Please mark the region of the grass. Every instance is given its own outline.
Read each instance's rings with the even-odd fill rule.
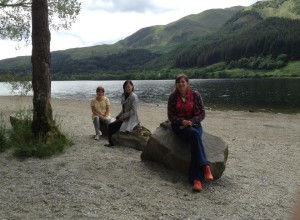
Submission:
[[[68,147],[74,144],[69,138],[60,132],[58,126],[52,126],[52,130],[47,133],[46,137],[40,138],[34,135],[31,129],[32,119],[32,115],[30,115],[30,110],[26,111],[22,110],[15,114],[18,115],[17,123],[14,124],[10,130],[5,128],[3,125],[5,123],[1,123],[0,130],[0,151],[4,151],[9,148],[13,149],[13,154],[18,157],[27,158],[27,157],[46,158],[58,154],[62,153]]]
[[[5,126],[5,124],[3,119],[3,115],[1,112],[0,117],[0,152],[2,152],[6,150],[7,146],[7,140],[8,142],[7,135],[7,130]]]

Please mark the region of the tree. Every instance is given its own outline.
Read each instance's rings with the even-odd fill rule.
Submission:
[[[24,40],[28,42],[31,27],[30,20],[32,20],[32,55],[31,60],[33,68],[32,78],[33,94],[33,117],[32,130],[35,135],[39,137],[45,137],[54,125],[52,113],[52,109],[50,101],[51,97],[51,81],[49,71],[51,62],[50,43],[51,33],[50,35],[49,25],[56,30],[62,27],[66,29],[70,27],[71,23],[75,21],[76,17],[79,13],[81,4],[74,0],[0,0],[0,9],[2,9],[0,15],[1,26],[0,27],[0,39],[8,38],[14,40],[20,41]],[[61,19],[62,23],[55,24],[55,16]]]
[[[31,59],[33,72],[32,73],[33,99],[33,118],[32,129],[33,133],[37,136],[45,136],[46,133],[51,130],[53,123],[52,110],[50,102],[51,92],[51,83],[49,71],[50,63],[51,59],[50,50],[50,32],[48,24],[48,7],[47,0],[32,0],[32,54]]]

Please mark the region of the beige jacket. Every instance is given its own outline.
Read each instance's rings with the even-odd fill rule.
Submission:
[[[131,93],[127,99],[125,101],[125,94],[122,94],[121,104],[124,105],[124,113],[122,110],[118,115],[118,117],[122,116],[124,119],[124,120],[120,128],[120,131],[125,132],[132,132],[132,131],[136,125],[137,125],[140,123],[138,117],[137,111],[138,103],[138,99],[137,95],[133,92],[131,92]]]

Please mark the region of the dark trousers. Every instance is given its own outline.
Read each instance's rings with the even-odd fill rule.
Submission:
[[[109,124],[108,125],[108,132],[109,142],[112,146],[113,145],[112,138],[111,140],[112,135],[118,131],[119,131],[120,128],[123,122],[124,121],[121,121],[117,120]]]
[[[208,163],[203,146],[202,139],[202,132],[203,134],[202,126],[195,125],[192,127],[188,127],[181,129],[177,126],[172,126],[172,128],[176,135],[180,138],[191,143],[191,159],[189,173],[189,181],[192,182],[195,180],[200,180],[202,176],[202,168],[203,166],[208,164]]]

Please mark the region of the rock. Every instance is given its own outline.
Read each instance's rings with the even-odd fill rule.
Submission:
[[[141,156],[141,160],[150,160],[154,161],[159,162],[167,166],[168,168],[176,170],[185,174],[189,174],[188,173],[190,162],[190,147],[189,143],[185,142],[181,139],[176,136],[172,130],[170,122],[166,120],[166,122],[161,123],[159,127],[155,130],[151,137],[148,141],[147,145],[143,148]],[[202,137],[203,143],[207,158],[210,163],[211,169],[214,179],[220,178],[223,173],[225,169],[228,155],[228,145],[219,137],[204,132]]]
[[[139,150],[143,150],[147,143],[151,135],[151,132],[146,128],[142,126],[138,125],[133,129],[134,130],[130,133],[126,133],[120,131],[112,135],[112,140],[115,145],[120,145],[133,148]]]

